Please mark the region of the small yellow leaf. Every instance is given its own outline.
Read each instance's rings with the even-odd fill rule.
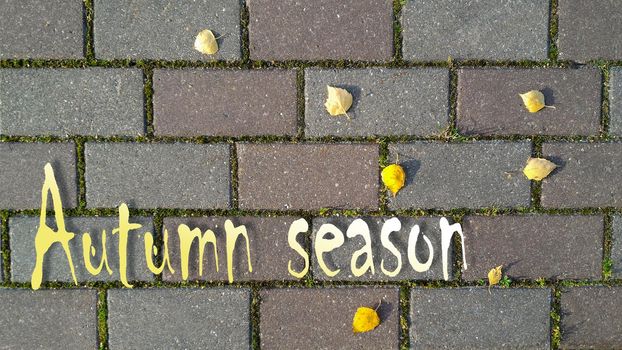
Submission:
[[[218,50],[218,45],[217,40],[211,30],[207,29],[199,32],[195,40],[194,44],[194,48],[198,51],[204,54],[215,54]]]
[[[378,313],[374,309],[367,307],[359,307],[356,312],[354,316],[352,325],[354,333],[358,333],[367,332],[372,330],[376,328],[380,323],[380,319]]]
[[[391,164],[383,169],[381,173],[382,181],[385,186],[390,190],[394,197],[400,189],[404,186],[405,180],[405,171],[400,165],[396,164]]]
[[[519,94],[522,99],[525,106],[529,112],[534,113],[538,112],[540,110],[545,107],[549,107],[554,108],[554,107],[545,105],[545,98],[542,92],[536,90],[532,90],[522,94]]]
[[[490,270],[488,273],[489,286],[495,285],[499,283],[502,277],[502,266],[500,265]]]
[[[523,172],[528,179],[533,180],[539,181],[543,179],[549,175],[557,166],[557,165],[545,159],[541,158],[533,158],[529,157],[527,164],[523,170]]]
[[[328,112],[332,116],[345,115],[349,118],[347,114],[348,109],[351,107],[353,99],[352,95],[345,89],[327,86],[328,96],[326,101],[325,106]]]

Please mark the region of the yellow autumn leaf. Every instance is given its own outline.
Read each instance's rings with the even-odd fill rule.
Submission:
[[[403,168],[398,164],[392,164],[382,169],[381,176],[383,184],[390,190],[394,197],[395,197],[398,191],[404,186],[405,182],[405,172]]]
[[[331,116],[335,116],[344,115],[349,118],[347,112],[351,106],[353,101],[353,97],[347,90],[330,86],[327,85],[327,89],[328,95],[325,105],[326,109]]]
[[[194,44],[194,48],[198,51],[204,54],[215,54],[218,50],[218,46],[217,39],[214,35],[212,31],[208,29],[206,29],[200,32],[199,32],[195,40]]]
[[[546,107],[550,108],[554,108],[553,106],[549,106],[545,105],[545,99],[544,94],[540,91],[536,90],[532,90],[525,93],[519,95],[522,99],[525,106],[529,112],[534,113],[539,112],[542,108]]]
[[[527,164],[523,170],[523,172],[528,179],[533,180],[539,181],[543,179],[549,175],[557,166],[557,165],[550,161],[546,159],[540,158],[535,158],[529,157]]]
[[[489,286],[495,285],[499,283],[502,277],[502,267],[501,265],[492,269],[488,272],[488,276]]]
[[[358,333],[367,332],[372,330],[376,328],[380,323],[380,319],[378,313],[374,309],[367,307],[359,307],[356,312],[354,316],[352,325],[354,333]]]

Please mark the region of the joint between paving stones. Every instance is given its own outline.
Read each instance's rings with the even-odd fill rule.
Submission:
[[[248,30],[249,22],[249,10],[245,0],[240,0],[240,15],[239,13],[240,21],[240,29],[241,51],[241,60],[242,64],[249,68],[252,64],[250,58],[250,49],[249,28]]]
[[[411,322],[410,317],[410,296],[411,288],[408,286],[400,286],[400,295],[399,299],[400,317],[399,319],[400,323],[400,344],[399,346],[401,350],[405,350],[410,349],[410,326]]]
[[[601,129],[600,133],[603,138],[606,138],[610,136],[609,132],[610,116],[609,97],[610,99],[610,67],[607,65],[599,67],[601,71],[602,80],[601,91],[601,116],[600,120],[601,124]]]
[[[9,230],[9,223],[8,225],[9,213],[3,209],[0,213],[0,221],[1,227],[0,234],[1,238],[2,264],[2,278],[2,282],[6,284],[11,282],[11,268],[11,258]]]
[[[258,350],[261,348],[260,331],[260,315],[261,299],[260,290],[257,286],[253,286],[251,289],[250,320],[251,328],[251,348],[254,350]]]
[[[602,281],[610,281],[612,277],[612,270],[613,266],[612,253],[613,227],[613,216],[609,210],[604,211],[603,245],[602,268]]]
[[[551,290],[550,325],[550,339],[551,349],[559,349],[561,338],[561,327],[560,323],[561,319],[561,291],[559,285],[554,285]]]
[[[93,21],[94,17],[94,5],[93,0],[83,0],[83,10],[84,14],[83,18],[84,24],[84,56],[89,62],[95,59],[94,44],[94,25]]]
[[[393,56],[395,64],[399,65],[403,63],[403,58],[402,45],[403,41],[401,21],[401,16],[402,8],[404,4],[404,0],[393,0]]]
[[[230,205],[233,210],[239,210],[239,185],[238,170],[237,143],[231,143],[229,147],[230,157],[230,175],[231,181]]]
[[[107,289],[101,287],[98,291],[97,309],[98,329],[99,350],[108,349],[108,316],[107,293]]]
[[[558,49],[557,45],[558,35],[558,16],[557,12],[558,4],[558,0],[551,0],[549,10],[549,22],[548,41],[549,45],[548,50],[548,56],[553,65],[558,65]]]
[[[297,68],[296,73],[296,86],[297,92],[296,98],[297,108],[297,132],[294,141],[303,141],[305,138],[305,112],[306,104],[304,92],[305,86],[305,73],[303,68]]]
[[[74,140],[76,148],[76,161],[78,185],[78,210],[84,210],[86,207],[86,197],[85,162],[85,143],[83,139],[77,136]]]

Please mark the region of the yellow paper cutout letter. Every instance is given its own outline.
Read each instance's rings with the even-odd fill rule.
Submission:
[[[363,237],[365,244],[362,248],[356,251],[352,254],[350,266],[353,275],[357,277],[363,276],[369,269],[372,275],[375,273],[373,261],[372,245],[369,227],[367,223],[362,219],[358,218],[351,223],[348,228],[346,234],[349,239],[359,235]],[[367,256],[361,267],[357,267],[356,263],[359,257],[364,254]]]
[[[194,240],[197,239],[199,247],[199,276],[203,276],[203,258],[205,247],[208,242],[212,244],[213,248],[216,270],[218,272],[217,240],[213,231],[208,229],[202,236],[200,228],[195,228],[191,230],[186,224],[180,224],[177,228],[179,239],[181,263],[182,279],[187,281],[188,275],[188,263],[190,249]]]
[[[249,239],[245,225],[241,225],[236,227],[235,228],[231,220],[227,219],[225,222],[226,241],[227,259],[228,277],[229,283],[233,283],[233,264],[233,255],[237,239],[241,234],[245,239],[246,243],[246,247],[248,266],[249,272],[252,272],[252,268],[250,254],[250,244]]]
[[[85,266],[87,270],[91,275],[95,276],[99,274],[105,265],[107,271],[109,275],[112,275],[112,271],[109,265],[107,257],[106,235],[106,231],[102,229],[102,255],[100,263],[97,269],[92,264],[90,255],[95,256],[95,248],[91,244],[92,240],[90,234],[87,232],[83,233],[82,238],[82,246],[83,258]]]
[[[292,262],[293,261],[289,260],[288,265],[288,270],[291,275],[297,278],[301,278],[305,276],[308,272],[309,268],[309,255],[304,249],[298,242],[296,238],[299,233],[307,232],[309,228],[308,222],[304,218],[300,218],[292,223],[289,229],[288,234],[288,242],[289,246],[303,258],[305,263],[304,267],[301,272],[295,272],[292,267]]]
[[[127,250],[128,234],[130,230],[138,229],[142,227],[142,224],[132,223],[129,222],[129,211],[126,204],[122,203],[119,207],[119,227],[113,230],[111,234],[119,234],[118,252],[119,256],[119,272],[121,281],[125,287],[131,288],[134,287],[127,282]]]
[[[171,266],[169,254],[168,243],[168,232],[166,228],[163,228],[163,254],[162,263],[160,267],[156,267],[153,261],[153,256],[158,254],[158,249],[153,245],[154,241],[153,236],[150,231],[144,234],[144,245],[145,257],[147,265],[150,271],[155,274],[161,274],[166,266],[167,266],[170,272],[173,273],[175,272]]]
[[[333,277],[339,273],[341,269],[330,270],[324,261],[323,254],[331,251],[343,245],[344,241],[344,236],[341,230],[339,230],[334,224],[323,224],[317,232],[314,247],[315,252],[318,263],[321,268],[328,277]],[[333,233],[334,238],[330,239],[324,237],[329,233]]]

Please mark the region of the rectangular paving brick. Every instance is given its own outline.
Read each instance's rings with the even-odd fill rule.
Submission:
[[[399,153],[399,163],[406,171],[406,183],[395,198],[391,197],[389,207],[394,208],[415,208],[438,209],[494,207],[527,207],[530,203],[530,183],[521,172],[531,153],[531,147],[529,142],[482,141],[463,143],[418,142],[407,144],[389,144],[390,160],[395,160]]]
[[[447,69],[430,68],[397,69],[375,68],[366,69],[306,69],[305,74],[305,119],[307,136],[362,136],[385,135],[411,135],[422,136],[437,135],[448,126],[449,96],[449,75]],[[324,106],[327,96],[327,85],[345,88],[353,95],[353,105],[348,111],[349,120],[344,116],[333,117],[329,115]]]
[[[296,72],[292,70],[209,70],[196,69],[188,70],[171,70],[167,69],[154,71],[154,126],[156,135],[173,136],[197,136],[204,135],[219,136],[270,135],[295,135],[297,131],[297,109]]]
[[[112,230],[118,227],[120,220],[116,217],[65,217],[65,224],[68,231],[76,234],[70,242],[70,251],[78,282],[91,281],[119,281],[119,240],[118,235],[113,235]],[[39,217],[10,217],[9,222],[9,229],[11,252],[11,277],[13,282],[30,282],[36,259],[35,250],[35,238],[39,225]],[[144,227],[129,232],[127,254],[127,280],[132,281],[148,281],[153,280],[153,274],[148,270],[145,260],[143,236],[145,232],[150,232],[155,235],[151,218],[139,217],[131,217],[130,222],[140,224]],[[43,267],[43,281],[74,282],[66,255],[61,245],[55,244],[48,250]],[[101,238],[102,230],[106,230],[107,260],[113,274],[109,275],[105,267],[98,276],[93,276],[86,270],[83,258],[82,234],[89,231],[97,254],[91,257],[92,266],[98,267],[100,263],[102,254],[102,247]],[[55,230],[56,224],[52,216],[48,216],[47,225]]]
[[[228,208],[230,201],[230,183],[229,146],[224,144],[196,144],[174,143],[170,144],[144,143],[87,143],[85,147],[86,165],[86,199],[88,207],[116,207],[123,201],[133,208]]]
[[[342,246],[321,256],[330,270],[341,270],[335,277],[328,277],[317,262],[317,251],[313,255],[313,275],[315,280],[345,280],[368,281],[407,280],[443,280],[441,237],[439,222],[440,217],[413,218],[407,217],[397,217],[401,223],[401,230],[390,234],[389,238],[401,255],[402,266],[399,274],[394,277],[388,276],[382,272],[381,263],[387,271],[394,271],[398,265],[398,259],[381,244],[381,231],[383,224],[391,218],[387,217],[363,217],[369,228],[371,241],[374,273],[368,272],[358,277],[354,275],[351,269],[351,260],[354,253],[365,246],[365,239],[359,235],[349,239],[346,235],[348,227],[356,218],[340,217],[333,217],[327,218],[319,217],[313,219],[312,248],[315,243],[317,233],[323,224],[331,224],[336,226],[343,234],[345,242]],[[429,260],[430,252],[424,240],[423,234],[430,240],[433,248],[432,264],[427,272],[416,272],[412,267],[408,257],[409,238],[411,230],[415,224],[419,225],[421,234],[416,244],[416,256],[419,263],[424,264]],[[453,279],[453,249],[449,249],[448,265],[449,278]],[[366,259],[366,254],[357,260],[357,267],[361,267]]]
[[[619,215],[614,215],[612,223],[612,236],[611,259],[613,264],[612,267],[612,273],[614,278],[622,278],[622,217]]]
[[[617,136],[622,136],[622,68],[611,68],[609,78],[610,78],[609,85],[609,113],[610,111],[609,130],[610,134]]]
[[[419,0],[417,1],[407,1],[402,10],[403,55],[405,59],[421,61],[446,61],[449,56],[455,59],[521,60],[547,60],[549,4],[549,0],[482,0],[478,1],[458,0]]]
[[[110,349],[171,349],[175,348],[186,349],[246,349],[250,347],[250,290],[244,289],[211,288],[207,289],[149,289],[112,289],[108,291],[108,336]]]
[[[0,336],[0,347],[7,349],[47,349],[51,348],[64,349],[94,349],[98,348],[97,321],[97,291],[89,289],[41,290],[35,291],[24,289],[9,289],[1,288],[0,293],[0,303],[1,307],[0,318],[1,331]]]
[[[619,315],[622,311],[622,288],[618,287],[594,286],[596,287],[573,287],[563,289],[561,295],[561,340],[560,349],[617,349],[622,348],[622,319]]]
[[[504,348],[549,349],[551,293],[549,289],[526,289],[522,288],[504,289],[494,288],[490,292],[485,288],[474,288],[445,288],[441,289],[415,288],[411,291],[410,328],[410,346],[417,349],[481,349]]]
[[[582,69],[501,69],[497,68],[483,69],[466,69],[459,70],[458,83],[457,116],[457,126],[461,134],[470,135],[511,135],[515,134],[530,135],[598,135],[600,130],[601,90],[602,81],[600,71],[592,68]],[[519,95],[531,90],[541,90],[545,96],[545,104],[556,108],[545,108],[536,113],[531,113],[525,108]]]
[[[145,122],[143,103],[143,75],[140,69],[117,69],[97,68],[75,69],[8,69],[0,70],[0,133],[7,135],[97,135],[101,136],[124,135],[135,136],[144,134]]]
[[[96,57],[102,59],[151,59],[174,60],[235,60],[241,57],[239,17],[241,3],[237,0],[223,0],[219,1],[203,0],[188,2],[164,2],[157,0],[134,0],[129,3],[124,0],[94,0],[94,44]],[[219,51],[213,55],[205,55],[195,50],[193,45],[197,34],[204,29],[210,29],[218,39]]]
[[[388,61],[393,57],[393,15],[392,0],[349,0],[337,2],[330,0],[311,0],[307,1],[285,0],[248,0],[249,18],[250,55],[251,59],[272,61],[277,60],[306,60],[341,59],[375,61]]]
[[[558,20],[558,39],[559,59],[583,62],[592,59],[604,59],[617,60],[622,59],[622,42],[619,37],[622,33],[622,8],[618,0],[596,0],[588,1],[566,0],[559,0],[557,8]]]
[[[290,217],[181,217],[174,218],[165,218],[163,223],[169,234],[169,248],[171,263],[175,273],[171,274],[168,270],[164,270],[163,279],[169,281],[182,281],[180,262],[180,248],[177,228],[181,224],[187,225],[190,229],[199,228],[203,235],[208,229],[213,231],[217,240],[218,272],[216,270],[212,244],[206,246],[203,258],[203,276],[199,275],[198,241],[194,240],[189,257],[188,280],[228,281],[228,273],[226,237],[224,226],[225,220],[230,219],[235,226],[245,225],[249,239],[252,273],[248,269],[246,243],[243,237],[238,238],[235,248],[232,265],[234,281],[296,280],[288,271],[288,264],[291,259],[291,268],[298,272],[304,269],[304,259],[288,245],[288,232],[290,225],[298,218]],[[304,247],[303,237],[308,235],[300,234],[297,241]]]
[[[72,208],[77,206],[78,189],[75,146],[72,142],[60,143],[28,143],[8,142],[0,144],[0,209],[37,209],[41,207],[42,194],[41,193],[44,180],[44,167],[48,162],[52,165],[61,196],[63,208]],[[52,206],[51,198],[47,205]]]
[[[619,207],[622,203],[622,189],[619,185],[622,181],[622,143],[586,143],[552,142],[543,144],[543,156],[559,166],[551,175],[542,181],[541,203],[544,207],[565,208],[600,207]]]
[[[379,179],[378,166],[379,149],[377,145],[364,144],[250,144],[237,144],[239,193],[239,207],[245,209],[268,209],[283,210],[331,208],[345,208],[378,209],[378,183]]]
[[[323,288],[303,289],[299,288],[269,289],[261,291],[260,318],[260,336],[262,349],[286,348],[291,349],[397,349],[399,345],[400,330],[399,317],[399,288],[341,287],[339,288]],[[381,301],[378,311],[381,323],[373,332],[355,335],[352,331],[352,320],[357,308],[363,306],[376,308]]]
[[[468,281],[486,280],[488,271],[499,265],[503,265],[503,273],[513,279],[588,279],[599,280],[602,276],[602,255],[604,222],[602,216],[529,215],[522,216],[511,215],[494,217],[476,216],[466,216],[462,223],[466,238],[466,250],[468,269],[463,271],[462,278]]]
[[[0,59],[35,58],[45,59],[76,58],[83,58],[84,28],[83,2],[79,0],[57,2],[49,1],[26,0],[12,1],[0,2],[0,12],[2,16],[0,23]]]

